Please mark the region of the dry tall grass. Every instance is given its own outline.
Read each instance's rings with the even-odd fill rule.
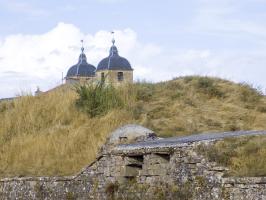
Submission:
[[[202,146],[199,148],[199,152],[207,157],[210,161],[214,161],[220,164],[229,168],[228,176],[236,176],[240,177],[249,176],[266,176],[266,136],[254,136],[252,137],[245,137],[225,139],[224,141],[218,141],[213,147],[207,146]]]
[[[140,89],[137,91],[142,91],[138,96],[142,97],[138,101],[137,113],[139,113],[138,119],[143,124],[153,129],[162,136],[172,136],[188,134],[200,132],[221,131],[248,130],[254,129],[259,130],[266,129],[266,98],[257,90],[245,84],[236,84],[222,79],[202,77],[182,77],[174,80],[156,84],[139,84]]]
[[[244,84],[235,84],[231,82],[219,79],[202,77],[183,77],[170,81],[156,84],[144,83],[138,83],[121,88],[117,91],[125,103],[123,108],[110,110],[106,115],[91,118],[75,106],[77,95],[74,90],[64,87],[36,97],[30,96],[25,96],[17,99],[12,102],[0,102],[0,177],[35,175],[67,175],[75,173],[95,159],[96,152],[105,141],[110,132],[120,126],[129,123],[138,123],[154,130],[161,136],[174,136],[209,131],[266,129],[266,98],[256,90]]]
[[[78,171],[93,160],[99,147],[105,142],[108,133],[118,127],[129,122],[131,118],[129,114],[123,110],[114,110],[101,118],[89,118],[83,113],[78,111],[75,106],[76,95],[74,91],[64,88],[53,92],[36,97],[30,96],[26,96],[18,99],[13,102],[9,102],[8,109],[0,113],[0,139],[1,143],[0,148],[0,176],[6,176],[45,175],[66,175],[74,173]]]

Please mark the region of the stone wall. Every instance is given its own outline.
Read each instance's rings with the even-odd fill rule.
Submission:
[[[96,72],[96,78],[99,82],[102,78],[102,73],[105,78],[105,82],[108,84],[112,83],[112,84],[116,86],[119,85],[127,83],[133,83],[133,71],[127,70],[101,70]],[[123,79],[122,81],[118,81],[118,72],[122,72],[123,74]]]
[[[128,148],[120,144],[113,146],[107,145],[103,147],[96,161],[76,175],[71,177],[37,178],[22,178],[4,179],[0,181],[0,199],[96,199],[195,199],[220,199],[266,200],[266,177],[256,178],[244,178],[224,177],[227,169],[209,161],[197,153],[199,145],[212,145],[214,141],[189,142],[167,145],[160,145],[161,141],[157,139],[159,146],[149,148],[140,142],[139,148]]]
[[[92,76],[94,77],[87,77],[77,76],[73,76],[71,77],[66,77],[66,84],[85,84],[92,83],[96,81],[96,77]]]

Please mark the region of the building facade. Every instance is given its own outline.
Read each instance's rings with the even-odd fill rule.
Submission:
[[[115,44],[114,38],[112,41],[112,45],[109,52],[109,56],[101,60],[98,65],[97,68],[87,62],[86,56],[84,52],[84,47],[81,48],[81,52],[78,63],[74,66],[70,67],[65,78],[67,84],[73,84],[96,83],[102,81],[108,84],[112,84],[116,86],[124,84],[133,83],[133,70],[130,63],[127,59],[122,57],[118,54],[118,50]]]

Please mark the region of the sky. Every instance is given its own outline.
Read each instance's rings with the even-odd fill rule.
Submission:
[[[66,75],[68,68],[77,63],[81,45],[80,40],[84,40],[85,51],[89,63],[97,67],[98,63],[105,57],[107,57],[112,38],[110,31],[114,31],[116,42],[120,55],[128,59],[134,69],[134,79],[155,82],[167,80],[180,76],[193,75],[214,76],[238,82],[246,82],[265,91],[266,85],[266,0],[188,0],[184,1],[174,0],[68,0],[0,0],[0,98],[12,97],[24,93],[33,93],[38,86],[43,92],[61,84],[62,74]]]

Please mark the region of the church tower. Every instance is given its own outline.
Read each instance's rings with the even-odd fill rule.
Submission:
[[[66,80],[66,84],[82,83],[86,83],[94,81],[95,77],[95,72],[96,68],[92,65],[87,62],[87,58],[84,52],[83,41],[84,40],[81,40],[82,44],[81,53],[79,57],[79,60],[77,64],[73,66],[69,69],[65,78]]]
[[[96,79],[99,81],[103,81],[104,79],[107,84],[111,83],[115,86],[120,85],[127,83],[133,83],[133,70],[129,62],[126,58],[119,56],[117,47],[115,45],[115,40],[113,37],[112,44],[112,45],[109,52],[109,56],[100,61],[100,62],[97,67],[96,74]]]

